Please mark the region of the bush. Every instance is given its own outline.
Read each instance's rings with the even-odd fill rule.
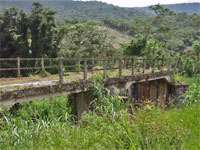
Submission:
[[[194,84],[190,86],[188,90],[185,94],[185,97],[184,104],[187,105],[191,104],[196,103],[199,101],[200,101],[200,85],[199,84],[195,84],[194,82]]]

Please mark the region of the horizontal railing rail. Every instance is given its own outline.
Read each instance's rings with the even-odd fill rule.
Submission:
[[[54,68],[58,69],[59,76],[59,80],[62,84],[64,81],[63,77],[66,72],[82,72],[83,74],[83,79],[86,80],[88,79],[88,72],[99,71],[103,71],[103,77],[107,79],[107,71],[112,70],[116,70],[120,71],[118,73],[119,77],[122,77],[123,71],[123,69],[128,69],[131,71],[131,75],[135,75],[137,73],[142,73],[151,72],[153,73],[157,71],[170,71],[172,70],[177,71],[181,62],[182,61],[186,61],[184,65],[187,65],[187,61],[186,59],[184,60],[180,58],[182,57],[172,58],[145,58],[139,57],[141,58],[129,57],[116,57],[94,58],[22,58],[19,57],[15,58],[0,58],[0,69],[1,72],[6,71],[16,71],[18,79],[21,75],[21,71],[24,70],[37,70],[37,69],[41,70],[42,76],[44,76],[45,72],[46,69],[50,69]],[[193,57],[194,60],[200,60],[199,57]],[[12,64],[8,65],[11,60],[15,66],[12,66]],[[6,65],[1,65],[1,64],[5,63],[6,61]],[[10,65],[12,67],[6,67]],[[49,62],[45,64],[45,62]],[[16,63],[14,62],[13,61],[16,61]]]

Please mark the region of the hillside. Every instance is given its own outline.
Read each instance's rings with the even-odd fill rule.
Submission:
[[[171,10],[172,10],[177,13],[181,13],[184,12],[190,14],[196,13],[200,13],[200,3],[182,3],[184,4],[180,4],[166,5],[162,5],[165,7],[170,9]]]
[[[105,3],[101,2],[93,1],[87,2],[68,0],[37,0],[45,6],[51,7],[53,9],[57,11],[57,16],[55,17],[62,19],[66,17],[81,18],[86,18],[94,20],[100,20],[106,17],[111,18],[122,18],[138,16],[146,16],[153,15],[153,14],[152,10],[151,12],[148,7],[138,8],[124,8]],[[189,14],[198,13],[200,13],[200,3],[182,3],[184,4],[180,4],[162,5],[165,7],[169,8],[177,13],[180,13],[185,12]],[[6,8],[13,7],[26,10],[26,11],[30,11],[31,10],[31,6],[34,1],[35,0],[14,0],[16,1],[10,0],[0,0],[0,11],[1,11]]]
[[[65,17],[87,18],[95,20],[100,20],[105,17],[113,18],[116,17],[124,18],[126,17],[141,16],[145,16],[148,14],[143,11],[144,10],[140,10],[133,8],[123,8],[108,4],[100,2],[91,2],[71,1],[58,1],[60,0],[55,1],[49,0],[45,1],[43,0],[39,0],[39,2],[46,6],[50,7],[58,12],[57,17],[62,19]],[[26,10],[26,11],[30,11],[33,0],[25,1],[21,0],[15,1],[6,1],[1,0],[0,11],[1,11],[6,8],[13,7]]]
[[[118,31],[108,27],[103,26],[99,26],[99,30],[100,29],[106,32],[109,40],[109,42],[111,42],[115,49],[119,49],[120,48],[120,44],[125,42],[129,42],[131,40],[131,36],[129,36],[125,34],[118,32]]]
[[[179,3],[181,4],[176,4],[162,5],[163,7],[168,8],[176,13],[183,13],[192,14],[197,13],[195,14],[200,14],[200,3]],[[144,8],[134,8],[139,10],[141,11],[143,10],[144,11],[150,15],[154,14],[152,13],[154,12],[148,9],[150,8],[146,7],[142,7]]]

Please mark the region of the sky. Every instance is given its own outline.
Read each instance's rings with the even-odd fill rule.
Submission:
[[[160,3],[161,4],[168,4],[183,3],[198,2],[200,2],[200,0],[95,0],[98,1],[107,2],[105,3],[116,5],[122,7],[140,7],[149,6],[151,5]],[[80,0],[83,1],[95,1],[93,0]]]

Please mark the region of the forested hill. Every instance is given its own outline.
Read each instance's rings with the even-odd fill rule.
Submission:
[[[162,5],[163,7],[168,8],[176,13],[183,13],[192,14],[197,13],[195,14],[200,14],[200,3],[181,3],[179,4],[174,4],[166,5]],[[141,8],[136,8],[139,10],[143,10],[149,14],[153,14],[153,11],[149,10],[149,8],[148,7],[145,7]]]
[[[67,0],[37,0],[45,6],[51,7],[53,9],[57,11],[57,17],[61,18],[62,20],[64,17],[83,18],[87,18],[95,20],[100,20],[105,17],[114,18],[121,18],[137,16],[145,16],[148,14],[144,12],[146,11],[135,9],[137,8],[123,8],[108,4],[101,2],[86,2]],[[15,1],[7,0],[0,0],[0,11],[1,11],[6,8],[13,7],[26,10],[26,11],[30,11],[31,9],[32,4],[33,0],[19,0]]]
[[[200,13],[200,3],[182,3],[184,4],[179,4],[167,5],[163,5],[163,7],[169,8],[171,10],[176,12],[177,13],[185,12],[189,14],[198,13]]]
[[[37,0],[45,6],[51,7],[53,9],[57,11],[57,17],[62,19],[66,17],[80,18],[87,18],[95,20],[100,20],[105,17],[114,18],[121,18],[137,16],[143,16],[152,15],[153,13],[147,8],[149,7],[139,8],[125,8],[119,7],[101,2],[94,1],[92,2],[87,2],[68,0]],[[165,7],[169,8],[177,13],[185,12],[189,14],[198,13],[200,13],[200,3],[182,3],[184,4],[180,4],[162,5]],[[20,9],[23,9],[30,12],[32,3],[34,0],[0,0],[0,11],[1,11],[6,8],[12,7],[16,7]]]

